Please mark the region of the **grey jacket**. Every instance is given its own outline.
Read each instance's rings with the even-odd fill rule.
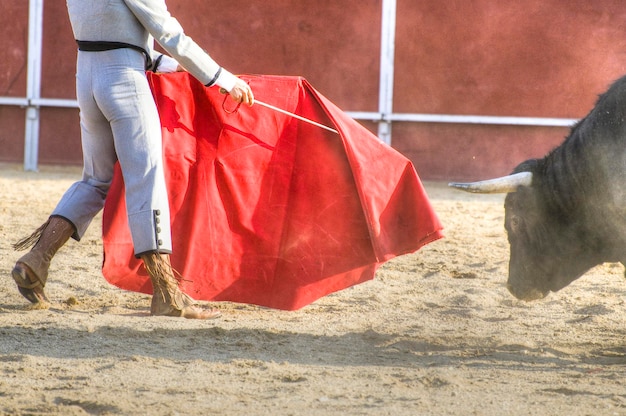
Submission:
[[[236,78],[227,71],[222,69],[206,52],[189,37],[185,35],[183,28],[175,18],[170,15],[164,0],[67,0],[67,8],[75,39],[83,41],[108,41],[129,43],[143,48],[154,57],[156,55],[153,48],[155,40],[185,69],[205,85],[214,83],[230,91],[234,85]]]

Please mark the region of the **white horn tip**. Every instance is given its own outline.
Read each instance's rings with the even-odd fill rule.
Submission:
[[[450,187],[459,189],[463,190],[467,192],[478,193],[482,192],[481,191],[475,187],[473,183],[465,183],[451,182],[447,184]]]
[[[469,183],[460,183],[452,182],[447,185],[467,192],[478,193],[502,193],[515,192],[519,186],[531,186],[532,182],[532,172],[521,172],[507,176],[488,180]]]

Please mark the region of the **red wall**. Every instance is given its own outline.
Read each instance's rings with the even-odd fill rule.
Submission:
[[[394,108],[396,112],[447,114],[574,118],[583,117],[592,107],[597,97],[613,81],[624,73],[626,61],[626,8],[622,1],[536,0],[495,2],[486,0],[471,1],[421,2],[419,6],[408,0],[398,2],[398,23],[396,51],[396,80]],[[393,143],[396,148],[410,157],[423,177],[442,179],[471,179],[506,174],[518,163],[528,158],[541,156],[561,142],[568,132],[567,128],[417,124],[398,123],[393,125]]]
[[[582,1],[528,0],[524,2],[477,0],[424,1],[398,0],[394,97],[394,112],[409,113],[575,118],[583,117],[610,83],[623,74],[626,60],[626,9],[619,0]],[[368,1],[356,0],[302,2],[290,0],[258,1],[231,1],[167,0],[171,12],[181,21],[187,32],[226,68],[236,73],[303,75],[322,93],[346,111],[377,111],[379,66],[381,0]],[[475,179],[504,174],[526,158],[541,156],[562,141],[569,129],[545,127],[493,126],[401,122],[392,124],[392,145],[412,160],[423,179]],[[45,1],[42,97],[74,99],[75,47],[63,1]],[[28,1],[1,0],[0,35],[6,46],[0,49],[0,96],[23,96],[25,92]],[[77,109],[41,108],[40,163],[81,163],[81,157]],[[23,158],[24,109],[0,105],[0,161],[20,162]],[[371,130],[376,132],[376,124],[363,122]]]
[[[9,0],[0,0],[1,11],[0,16],[0,39],[2,39],[2,47],[0,47],[0,96],[7,97],[23,97],[26,93],[26,78],[28,23],[27,2],[16,2]],[[14,161],[23,154],[23,141],[25,125],[25,111],[18,107],[0,106],[0,150],[0,160],[9,161]]]

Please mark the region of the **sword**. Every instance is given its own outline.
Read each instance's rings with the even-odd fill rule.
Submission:
[[[292,117],[305,122],[321,128],[325,129],[334,133],[339,134],[338,131],[330,127],[301,116],[266,103],[262,101],[255,99],[253,104],[257,104],[278,112]]]
[[[332,132],[339,135],[338,131],[330,127],[307,118],[300,116],[296,114],[264,102],[256,99],[254,99],[254,103],[272,110],[289,116],[310,124],[324,129]],[[227,91],[220,87],[220,91],[223,95],[227,93]],[[238,108],[241,103],[239,103]]]

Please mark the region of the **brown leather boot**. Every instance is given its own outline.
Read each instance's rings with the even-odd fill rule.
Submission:
[[[219,317],[222,314],[217,310],[205,310],[194,306],[194,301],[179,288],[178,281],[171,266],[169,255],[156,253],[148,253],[140,256],[151,279],[153,290],[153,295],[151,305],[151,315],[182,317],[193,319],[211,319]]]
[[[13,245],[15,250],[24,250],[33,245],[31,250],[18,260],[12,271],[12,276],[16,283],[20,292],[26,299],[35,304],[48,300],[43,290],[48,276],[48,271],[51,260],[60,247],[64,245],[76,230],[73,224],[62,217],[52,216],[30,236],[23,239]]]

